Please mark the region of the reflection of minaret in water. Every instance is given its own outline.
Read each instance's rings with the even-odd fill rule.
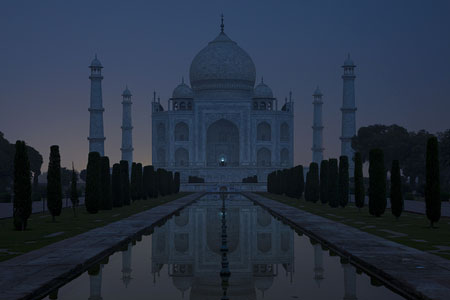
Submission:
[[[99,266],[99,270],[98,274],[90,275],[89,274],[90,280],[90,295],[88,299],[89,300],[101,300],[103,299],[101,295],[102,277],[102,270],[103,266],[101,263]]]
[[[222,267],[220,272],[220,276],[222,280],[222,286],[223,294],[221,300],[228,300],[227,292],[229,284],[229,278],[231,274],[230,272],[228,259],[227,256],[228,251],[227,240],[227,233],[226,229],[227,229],[226,221],[225,198],[225,194],[222,194],[222,235],[221,233],[222,241],[221,249],[222,257],[221,261]],[[222,25],[223,23],[223,15],[222,17]]]
[[[344,270],[344,286],[345,294],[343,298],[345,300],[357,300],[356,291],[356,271],[354,266],[353,266],[349,263],[343,263],[342,266]]]
[[[314,246],[313,244],[314,252],[314,274],[315,272],[314,278],[319,288],[321,283],[324,278],[323,275],[324,271],[323,264],[323,255],[322,251],[321,246],[320,244],[315,244]]]
[[[132,273],[131,264],[131,254],[132,244],[130,243],[126,251],[122,251],[122,280],[126,288],[129,284],[132,278],[131,277],[131,271]]]

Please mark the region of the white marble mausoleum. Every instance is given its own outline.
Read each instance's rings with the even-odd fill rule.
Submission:
[[[186,182],[189,175],[204,178],[206,182],[241,182],[244,177],[257,175],[259,183],[266,181],[267,174],[278,169],[293,166],[293,102],[289,99],[280,104],[274,96],[270,87],[262,80],[256,84],[256,67],[250,56],[225,34],[222,23],[220,34],[195,56],[190,67],[190,86],[183,80],[174,90],[172,96],[168,101],[168,109],[164,110],[159,101],[154,100],[152,104],[152,160],[154,166],[180,172],[182,181]]]

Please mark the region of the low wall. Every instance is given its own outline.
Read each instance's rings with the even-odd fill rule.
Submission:
[[[267,183],[252,183],[230,182],[223,183],[215,182],[209,182],[207,183],[181,183],[180,187],[180,191],[187,192],[217,192],[221,191],[236,192],[244,191],[255,192],[263,192],[267,191]]]

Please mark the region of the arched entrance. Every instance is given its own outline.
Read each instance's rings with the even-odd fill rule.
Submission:
[[[206,157],[208,166],[239,166],[239,131],[237,126],[230,121],[224,119],[220,119],[209,126],[207,130]]]

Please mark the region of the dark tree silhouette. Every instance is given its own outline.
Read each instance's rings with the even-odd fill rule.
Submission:
[[[320,188],[319,171],[318,164],[314,162],[312,163],[311,163],[309,168],[310,180],[310,201],[315,202],[319,201],[320,197]]]
[[[90,152],[88,158],[87,170],[86,175],[85,198],[85,205],[88,212],[93,214],[98,212],[100,207],[101,191],[101,158],[99,152]]]
[[[393,215],[398,219],[401,215],[404,207],[404,203],[402,193],[402,187],[400,169],[400,165],[398,160],[392,160],[392,166],[390,174],[390,183],[391,181],[390,190],[390,194],[391,210]]]
[[[355,191],[355,206],[359,208],[360,210],[363,206],[364,208],[365,196],[364,180],[363,175],[363,164],[361,154],[360,152],[356,152],[354,157],[355,161],[354,179]]]
[[[137,168],[137,164],[134,162],[133,161],[131,168],[131,175],[130,188],[131,198],[134,202],[135,201],[139,199],[138,181]]]
[[[112,197],[113,207],[122,207],[123,205],[123,200],[121,194],[121,187],[120,168],[120,164],[116,163],[113,165],[112,174]]]
[[[78,178],[76,171],[75,171],[73,163],[72,164],[72,176],[70,192],[70,197],[72,205],[74,216],[75,218],[76,216],[76,209],[78,205],[79,201],[78,196],[77,184]]]
[[[429,138],[427,143],[426,160],[426,182],[425,191],[426,211],[427,217],[430,222],[430,227],[434,227],[434,223],[438,222],[440,218],[441,214],[440,184],[439,163],[438,145],[438,141],[436,137]]]
[[[143,167],[141,163],[137,163],[136,166],[137,185],[138,195],[138,199],[146,199],[145,194],[143,186]]]
[[[335,159],[331,158],[330,160],[329,158],[329,168],[328,195],[328,202],[331,207],[335,208],[339,206],[338,189],[338,163],[337,159]]]
[[[111,210],[113,205],[112,203],[111,190],[111,183],[110,166],[110,162],[108,157],[107,156],[103,156],[102,158],[101,156],[101,190],[100,209],[105,210]]]
[[[30,163],[28,158],[28,154],[26,149],[26,145],[24,141],[17,141],[15,145],[14,166],[14,175],[13,188],[14,192],[13,209],[13,220],[15,229],[23,231],[27,229],[27,221],[32,212],[31,191],[31,178]]]
[[[345,207],[348,203],[349,193],[349,170],[348,157],[346,156],[340,156],[339,169],[339,176],[338,174],[339,182],[338,190],[339,198],[339,204],[341,207]]]
[[[379,217],[385,212],[386,206],[386,171],[384,165],[384,157],[382,149],[373,149],[370,151],[369,158],[369,213],[374,216]]]
[[[294,179],[295,177],[294,184],[295,188],[294,191],[294,197],[298,199],[299,199],[302,197],[304,190],[305,183],[304,180],[304,170],[302,165],[297,165],[299,166],[294,167]]]
[[[320,202],[324,204],[328,202],[327,195],[328,197],[328,179],[329,175],[328,166],[328,160],[322,160],[320,166]]]
[[[120,160],[120,173],[121,189],[121,193],[122,201],[123,205],[130,205],[131,203],[130,185],[129,176],[129,170],[128,161],[124,160]]]
[[[174,175],[174,193],[179,193],[180,187],[180,174],[179,172],[175,172]]]
[[[47,205],[48,209],[52,216],[52,220],[55,221],[55,217],[61,215],[62,203],[62,193],[61,174],[61,170],[59,148],[56,144],[50,147],[50,155],[47,176]]]

